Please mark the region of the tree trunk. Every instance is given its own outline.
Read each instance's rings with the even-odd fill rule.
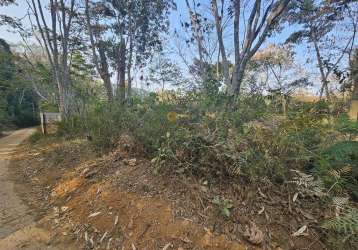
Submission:
[[[283,94],[281,94],[282,102],[282,110],[285,117],[287,116],[287,108],[288,108],[286,96]]]
[[[321,99],[323,96],[324,91],[326,92],[326,96],[328,100],[329,99],[328,82],[326,75],[324,71],[324,66],[320,52],[320,51],[316,37],[313,32],[313,42],[316,54],[317,61],[318,63],[318,67],[320,72],[321,80],[321,84],[322,84],[320,89],[319,98]]]
[[[235,67],[233,74],[232,88],[235,95],[239,95],[246,68],[248,63],[258,50],[266,39],[270,34],[273,28],[280,18],[281,14],[283,13],[290,1],[291,0],[273,1],[262,10],[262,0],[255,0],[248,19],[245,23],[245,33],[242,51],[240,53],[240,43],[239,39],[240,27],[240,0],[234,0],[234,25]]]
[[[354,87],[353,91],[352,96],[350,107],[348,114],[351,119],[357,121],[358,121],[358,81],[356,80],[355,79]]]
[[[67,113],[65,97],[65,90],[62,84],[58,82],[58,86],[59,98],[58,103],[59,101],[59,110],[61,114],[62,117],[65,117]]]
[[[353,89],[352,97],[350,107],[348,114],[351,119],[357,121],[358,121],[358,48],[355,53],[355,57],[351,63],[351,76],[353,84],[354,84]]]
[[[241,60],[241,62],[236,66],[235,64],[235,75],[234,80],[235,78],[235,84],[232,85],[233,91],[235,95],[239,95],[240,94],[242,81],[244,80],[245,72],[246,67],[249,60],[247,57],[246,57]]]
[[[131,102],[132,92],[132,79],[131,72],[133,57],[133,51],[134,47],[133,40],[132,28],[130,28],[129,43],[129,52],[127,68],[127,96],[129,103]]]
[[[219,16],[217,2],[217,0],[213,0],[212,2],[213,10],[214,15],[218,41],[219,47],[219,51],[221,54],[222,60],[223,72],[225,84],[228,88],[230,84],[229,66],[226,54],[226,52],[223,39],[223,33],[222,20],[223,16]]]
[[[100,67],[98,64],[98,70],[101,77],[104,83],[106,90],[108,100],[111,101],[113,100],[113,90],[110,76],[108,67],[107,58],[105,53],[105,49],[102,41],[100,41],[98,45],[99,56],[100,62]]]
[[[198,49],[199,59],[199,74],[201,77],[204,82],[206,78],[206,72],[204,62],[204,53],[203,38],[202,29],[198,20],[198,16],[192,9],[190,5],[188,0],[185,0],[189,13],[189,15],[193,29],[193,35],[196,41]]]
[[[126,89],[125,83],[126,59],[126,48],[124,39],[122,36],[118,53],[117,64],[117,72],[118,76],[117,91],[118,99],[123,102],[125,102],[124,101],[126,97],[125,89]]]
[[[110,103],[113,99],[113,90],[111,81],[108,69],[108,65],[104,47],[101,40],[98,46],[100,61],[99,63],[96,50],[96,46],[94,37],[90,20],[89,7],[89,0],[85,0],[85,6],[86,24],[88,31],[91,44],[92,54],[94,63],[97,70],[104,83],[108,100]]]
[[[231,87],[229,90],[230,92],[234,92],[234,86],[237,86],[238,84],[237,74],[238,74],[237,70],[238,70],[237,66],[240,62],[239,57],[240,59],[240,18],[241,4],[241,0],[234,0],[234,38],[235,64],[234,69],[232,75],[231,83]]]
[[[68,61],[70,32],[71,22],[74,15],[74,10],[75,0],[70,0],[70,7],[65,6],[65,0],[49,0],[49,7],[50,15],[49,19],[51,23],[51,30],[47,24],[47,21],[45,17],[43,8],[40,0],[37,0],[37,5],[35,0],[32,0],[27,2],[35,17],[38,28],[45,47],[47,56],[49,60],[54,77],[54,82],[56,83],[58,90],[58,104],[60,113],[64,118],[69,115],[70,103],[69,101],[70,97],[70,78]],[[60,27],[61,35],[57,35],[57,28]],[[62,48],[61,52],[59,48],[59,41]]]

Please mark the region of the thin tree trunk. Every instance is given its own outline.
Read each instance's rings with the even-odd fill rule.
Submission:
[[[126,54],[125,52],[126,48],[124,39],[122,36],[118,53],[117,64],[117,70],[118,78],[117,91],[118,97],[120,101],[124,102],[126,96],[125,95],[125,90],[126,88],[125,83],[126,59]]]
[[[353,90],[351,102],[350,107],[348,114],[351,119],[357,121],[358,121],[358,49],[357,49],[354,56],[356,56],[355,57],[352,62],[351,67],[351,72],[353,85]]]
[[[229,66],[226,54],[226,52],[223,39],[223,33],[222,20],[223,16],[220,17],[218,11],[217,0],[213,0],[212,2],[213,10],[214,15],[218,41],[219,47],[219,53],[221,53],[223,70],[224,80],[226,86],[229,87],[230,83]]]
[[[51,24],[51,29],[48,27],[40,0],[38,0],[36,5],[35,0],[31,0],[28,4],[34,15],[41,35],[52,70],[54,77],[54,82],[56,82],[58,90],[58,103],[60,112],[63,117],[66,117],[69,113],[70,83],[70,79],[68,61],[68,45],[70,33],[70,29],[73,15],[74,15],[74,8],[75,0],[71,0],[69,9],[65,5],[64,0],[50,0],[49,8]],[[62,28],[63,34],[61,34],[60,39],[62,50],[60,54],[57,30],[58,24],[61,25],[60,28]],[[68,12],[68,20],[66,20],[67,14]],[[61,17],[57,14],[60,13]]]
[[[188,0],[185,0],[189,13],[189,17],[190,17],[195,39],[197,44],[199,57],[199,73],[203,81],[205,81],[206,77],[205,67],[204,62],[204,54],[203,37],[202,30],[199,23],[197,14],[193,11],[190,5]]]
[[[94,63],[97,71],[102,79],[103,80],[107,95],[107,99],[111,102],[113,99],[113,90],[109,72],[108,67],[107,59],[105,54],[105,50],[101,41],[100,43],[99,41],[98,48],[100,56],[100,62],[99,62],[96,50],[96,46],[91,24],[90,20],[89,7],[89,0],[85,0],[85,6],[86,22],[89,35],[91,44],[92,54]]]
[[[356,79],[354,83],[354,87],[353,91],[352,96],[350,107],[348,114],[351,119],[354,120],[358,121],[358,80]]]
[[[329,99],[328,83],[325,72],[324,71],[324,66],[320,52],[319,45],[318,47],[318,42],[315,35],[313,33],[313,42],[317,60],[321,78],[321,86],[319,94],[319,98],[322,99],[324,91],[326,91],[326,97]]]
[[[132,78],[131,71],[132,67],[133,53],[133,43],[132,38],[130,38],[129,45],[129,54],[128,58],[127,73],[128,78],[127,81],[127,97],[129,101],[132,97]]]
[[[129,51],[127,69],[127,97],[129,102],[131,102],[132,92],[132,79],[131,72],[133,57],[133,51],[134,47],[132,23],[130,20],[129,37]],[[131,19],[131,15],[129,18]]]
[[[240,43],[239,39],[240,25],[239,18],[240,20],[240,0],[235,0],[234,5],[234,25],[235,59],[235,68],[233,72],[233,82],[232,86],[234,94],[239,95],[246,68],[248,63],[252,57],[258,50],[269,35],[272,29],[279,19],[281,15],[291,0],[273,1],[263,10],[261,10],[262,0],[255,0],[249,17],[245,26],[246,34],[244,39],[242,51],[240,53]]]
[[[238,70],[237,65],[239,65],[240,51],[240,20],[241,4],[241,0],[234,0],[234,42],[235,60],[235,64],[232,76],[231,85],[231,93],[233,90],[233,86],[237,86],[238,85],[238,81],[237,76],[238,75],[237,68]]]

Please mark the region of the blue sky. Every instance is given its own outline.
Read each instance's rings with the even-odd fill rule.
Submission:
[[[13,17],[21,18],[25,16],[26,14],[27,7],[26,2],[25,0],[20,0],[18,5],[12,5],[4,7],[0,7],[0,14],[4,14]],[[20,41],[21,39],[18,34],[15,33],[11,31],[11,28],[9,31],[9,28],[4,26],[0,26],[0,38],[2,38],[8,41],[8,42],[15,43]]]

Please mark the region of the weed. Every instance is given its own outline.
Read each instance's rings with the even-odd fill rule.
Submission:
[[[220,214],[225,217],[228,218],[231,216],[231,209],[233,208],[233,204],[231,200],[223,197],[216,196],[212,201],[213,204],[216,205],[217,208]]]
[[[43,138],[43,134],[42,133],[40,130],[36,130],[29,138],[29,141],[33,144],[37,142],[42,138]]]

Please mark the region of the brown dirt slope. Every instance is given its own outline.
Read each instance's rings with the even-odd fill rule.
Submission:
[[[199,180],[178,174],[154,175],[149,161],[123,148],[104,156],[98,157],[85,140],[62,141],[48,140],[44,143],[38,143],[35,147],[27,144],[22,147],[17,155],[16,166],[13,170],[14,179],[23,184],[18,186],[18,192],[23,193],[24,189],[31,190],[30,195],[22,197],[34,208],[41,211],[45,217],[41,221],[42,225],[53,232],[52,241],[74,243],[81,249],[245,249],[325,249],[315,229],[317,218],[320,214],[319,209],[310,202],[297,200],[294,205],[292,199],[293,191],[288,188],[283,191],[268,184],[257,189],[231,184],[227,181],[212,184],[206,180]],[[228,218],[222,215],[217,207],[212,201],[216,196],[227,197],[232,201],[233,207]],[[304,225],[308,225],[308,229],[302,236],[296,237],[291,235]]]

